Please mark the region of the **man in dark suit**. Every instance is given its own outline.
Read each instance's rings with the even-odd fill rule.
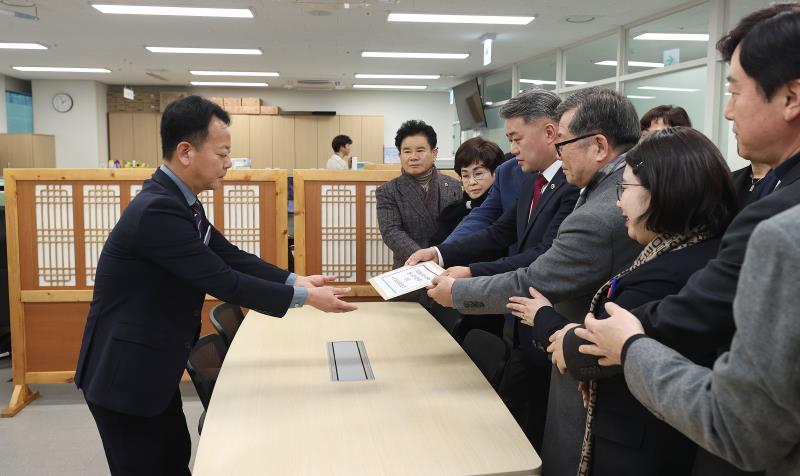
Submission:
[[[530,89],[510,100],[501,109],[511,146],[522,171],[527,173],[515,207],[507,210],[489,227],[449,243],[444,243],[418,255],[431,258],[448,268],[445,275],[460,279],[475,276],[488,276],[527,267],[551,246],[561,223],[574,209],[580,191],[566,182],[554,145],[557,141],[558,127],[555,111],[561,101],[555,93],[541,89]],[[543,352],[533,347],[530,326],[520,326],[517,319],[507,313],[504,335],[513,348],[498,389],[499,394],[536,449],[541,449],[550,373],[550,363]],[[516,242],[519,252],[494,261],[480,262],[483,256],[495,256]]]
[[[308,304],[325,311],[342,312],[356,308],[338,298],[346,290],[324,286],[334,278],[329,276],[297,276],[234,247],[208,221],[196,194],[219,186],[230,165],[229,115],[218,106],[195,95],[171,103],[162,115],[161,132],[164,163],[125,210],[106,241],[97,266],[93,300],[90,307],[75,376],[76,385],[81,388],[98,427],[111,472],[115,475],[188,475],[191,445],[178,387],[190,351],[200,334],[200,316],[205,294],[273,316],[283,316],[289,308]]]

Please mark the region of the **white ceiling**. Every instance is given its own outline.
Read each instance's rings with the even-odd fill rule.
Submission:
[[[427,84],[433,90],[443,90],[471,77],[614,28],[685,3],[681,0],[471,0],[352,0],[347,10],[341,2],[326,0],[307,1],[297,0],[177,0],[165,2],[134,0],[105,0],[97,2],[151,5],[252,8],[255,19],[183,18],[101,14],[85,0],[36,0],[37,22],[0,14],[0,42],[39,42],[49,47],[46,51],[0,50],[0,74],[26,79],[94,79],[109,84],[150,85],[188,85],[191,69],[243,71],[279,71],[281,77],[267,79],[271,86],[279,87],[299,79],[335,79],[348,89],[355,82],[386,83],[410,83],[406,80],[355,80],[353,73],[442,74],[440,80],[415,80],[410,84]],[[390,23],[385,20],[389,11],[423,13],[536,15],[537,19],[527,26]],[[146,51],[143,46],[261,48],[262,56],[240,56],[157,54]],[[471,52],[468,60],[409,60],[360,58],[360,51]],[[51,66],[104,67],[112,70],[111,74],[24,73],[10,69],[14,66]],[[482,67],[482,49],[479,39],[485,33],[496,33],[493,64]],[[595,21],[583,24],[566,23],[565,18],[572,15],[595,15]],[[27,3],[22,0],[0,0],[0,9],[34,13],[32,8],[10,8],[5,3]],[[167,78],[166,83],[146,75],[148,71]],[[195,78],[201,80],[224,80],[229,78]]]

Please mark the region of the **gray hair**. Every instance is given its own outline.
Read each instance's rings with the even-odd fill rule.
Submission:
[[[524,91],[515,97],[511,98],[508,102],[501,107],[500,114],[503,119],[508,119],[516,117],[523,117],[525,123],[529,123],[534,120],[541,118],[547,118],[557,123],[558,119],[555,113],[557,107],[561,102],[560,97],[554,92],[538,88],[533,88]]]
[[[612,148],[626,151],[638,143],[641,133],[638,117],[634,107],[629,99],[614,91],[599,86],[580,90],[563,101],[555,110],[558,120],[568,111],[575,109],[576,113],[568,125],[569,131],[576,136],[597,132],[605,136]]]

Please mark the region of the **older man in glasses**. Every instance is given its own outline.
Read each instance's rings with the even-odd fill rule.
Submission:
[[[465,314],[503,313],[511,296],[529,296],[529,287],[535,288],[554,303],[561,314],[581,323],[593,293],[613,275],[631,263],[642,247],[629,239],[621,214],[616,207],[616,184],[621,180],[624,164],[623,154],[638,142],[640,134],[638,117],[630,101],[616,92],[599,88],[590,88],[578,92],[561,103],[557,109],[559,142],[555,144],[567,182],[582,189],[574,211],[564,220],[550,249],[535,260],[530,266],[494,276],[454,280],[446,276],[437,278],[428,294],[442,305],[451,306]],[[550,393],[547,411],[547,417],[542,455],[544,474],[567,474],[576,472],[584,425],[581,399],[577,390],[577,382],[568,377],[551,379]],[[540,326],[534,332],[548,332],[547,325]]]

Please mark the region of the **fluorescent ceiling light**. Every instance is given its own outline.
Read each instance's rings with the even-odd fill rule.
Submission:
[[[280,73],[274,72],[245,72],[223,71],[206,71],[190,70],[190,75],[201,76],[239,76],[262,77],[278,77]]]
[[[628,95],[625,97],[632,99],[655,99],[655,97],[651,96],[632,95]]]
[[[634,40],[653,40],[676,41],[695,41],[706,42],[710,39],[708,34],[673,33],[645,33],[634,37]]]
[[[133,5],[122,5],[92,4],[93,7],[103,13],[112,14],[149,15],[174,16],[210,17],[231,18],[253,18],[253,14],[251,10],[246,8],[242,9],[238,8],[206,8],[184,7],[151,6]]]
[[[664,67],[664,63],[654,62],[632,61],[628,61],[628,66],[641,67],[652,67],[650,68]],[[596,62],[595,65],[608,66],[617,66],[617,61],[613,60],[606,60],[604,61]]]
[[[521,83],[525,83],[539,85],[556,85],[558,82],[549,80],[525,79],[520,79],[519,82]],[[563,83],[566,85],[580,85],[587,84],[587,82],[581,81],[572,81],[568,80]]]
[[[100,68],[91,68],[69,67],[37,67],[15,66],[12,68],[19,71],[34,72],[61,72],[84,73],[111,73],[110,69]]]
[[[402,52],[374,52],[364,51],[362,53],[362,57],[384,58],[405,58],[428,59],[465,59],[469,57],[469,53],[424,53]]]
[[[12,49],[35,50],[47,50],[47,47],[37,43],[0,43],[0,49]]]
[[[355,74],[355,78],[364,79],[439,79],[441,75],[407,74],[369,74],[359,73]]]
[[[667,87],[647,86],[643,86],[641,87],[637,87],[637,89],[642,90],[670,91],[675,92],[698,92],[700,89],[682,88]]]
[[[535,16],[498,16],[476,15],[458,15],[424,14],[390,13],[388,17],[388,21],[393,22],[411,22],[434,23],[478,24],[526,25],[534,20]]]
[[[417,89],[415,90],[427,89],[427,85],[387,85],[365,84],[354,84],[352,88],[361,89]]]
[[[246,87],[268,87],[268,83],[262,82],[238,82],[216,81],[190,81],[190,84],[194,86],[223,86]]]
[[[155,53],[170,53],[193,54],[213,54],[236,55],[261,55],[262,53],[260,49],[240,49],[218,48],[168,47],[145,46],[148,51]]]

